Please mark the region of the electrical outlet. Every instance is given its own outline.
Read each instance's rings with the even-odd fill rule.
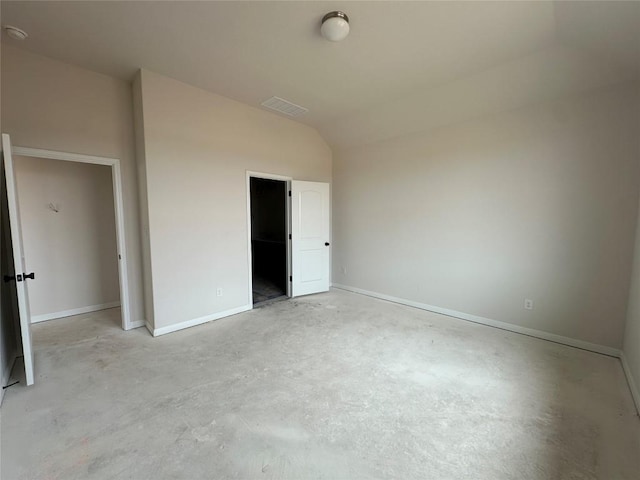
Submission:
[[[524,302],[524,308],[528,310],[533,310],[534,306],[534,304],[533,300],[529,299],[525,299]]]
[[[223,289],[221,288],[217,288],[216,295],[219,297],[223,296]]]
[[[342,266],[341,269],[342,274],[345,275],[347,274],[347,271],[346,266]]]

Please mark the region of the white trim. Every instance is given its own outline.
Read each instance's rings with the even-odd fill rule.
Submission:
[[[292,177],[275,174],[267,173],[252,171],[246,170],[247,177],[253,177],[267,179],[286,181],[291,181]]]
[[[119,159],[56,151],[17,146],[12,148],[15,155],[92,164],[110,166],[112,170],[113,191],[116,222],[116,230],[120,296],[122,307],[122,329],[127,330],[134,328],[131,319],[131,308],[129,294],[127,258],[125,235],[124,208],[121,172]]]
[[[292,247],[292,205],[291,207],[292,197],[288,196],[292,188],[292,178],[286,182],[285,202],[286,208],[285,207],[286,223],[286,260],[287,264],[286,283],[286,293],[287,297],[292,298],[292,293],[293,285],[291,280],[293,272]]]
[[[45,314],[36,315],[32,315],[31,320],[32,324],[66,317],[108,309],[118,307],[122,304],[118,301],[95,305],[88,306],[72,309]]]
[[[638,387],[635,383],[632,373],[625,356],[623,351],[621,352],[620,359],[631,393],[633,399],[638,413],[640,416],[640,391]]]
[[[149,321],[145,321],[145,325],[144,325],[148,331],[153,337],[154,335],[154,331],[153,327],[150,323]]]
[[[621,356],[621,351],[615,348],[583,341],[538,330],[519,326],[507,323],[457,311],[430,305],[353,287],[334,283],[332,287],[404,305],[460,319],[517,333],[526,335],[537,338],[610,356],[618,358]]]
[[[143,327],[146,325],[146,321],[144,320],[138,320],[130,322],[129,327],[129,329],[134,329]]]
[[[291,188],[292,177],[246,170],[246,213],[247,223],[248,275],[248,293],[247,302],[253,309],[252,266],[252,250],[251,211],[250,178],[261,178],[265,179],[278,180],[286,182],[285,202],[286,228],[286,242],[287,282],[286,293],[288,297],[292,296],[292,284],[288,280],[292,274],[292,261],[291,242],[289,238],[291,234],[291,200],[288,194]]]
[[[83,163],[89,163],[93,164],[111,166],[120,161],[114,158],[93,156],[81,154],[40,149],[26,147],[14,146],[13,151],[14,155],[51,159]]]
[[[152,329],[148,322],[146,325],[151,332],[154,337],[155,337],[188,328],[206,323],[214,320],[252,310],[252,304],[244,305],[243,306],[216,313],[175,324],[155,329]]]
[[[11,373],[15,365],[15,363],[18,357],[17,355],[14,355],[12,361],[8,362],[7,366],[2,374],[1,383],[0,387],[4,387],[4,386],[8,385],[9,381],[11,377]],[[4,396],[6,389],[4,388],[0,388],[0,405],[2,404]]]
[[[253,296],[252,267],[253,258],[252,255],[252,244],[251,211],[250,188],[250,182],[251,174],[248,170],[246,173],[246,208],[247,230],[247,277],[248,281],[247,302],[253,309]]]
[[[124,211],[124,206],[122,190],[122,180],[121,175],[120,164],[117,160],[112,166],[113,191],[114,197],[114,204],[116,215],[116,230],[118,253],[118,265],[120,292],[120,300],[122,304],[122,327],[125,331],[131,329],[131,308],[129,294],[127,259],[125,236]]]

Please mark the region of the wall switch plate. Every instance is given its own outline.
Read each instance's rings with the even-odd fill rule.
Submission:
[[[223,290],[222,288],[218,288],[216,291],[216,295],[219,297],[221,297],[223,294]]]
[[[528,310],[533,310],[534,304],[533,300],[529,299],[525,299],[524,302],[524,308]]]

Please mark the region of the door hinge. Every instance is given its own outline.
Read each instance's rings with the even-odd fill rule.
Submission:
[[[289,238],[291,241],[292,237],[292,234],[289,234]]]
[[[292,276],[289,276],[289,281],[292,282]]]
[[[288,193],[289,198],[290,197],[292,196],[292,192],[290,190]]]

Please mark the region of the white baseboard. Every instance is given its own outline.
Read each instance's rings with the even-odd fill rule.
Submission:
[[[610,356],[619,358],[621,355],[621,351],[615,348],[587,342],[542,331],[519,326],[470,314],[465,313],[421,303],[375,292],[365,290],[354,287],[334,283],[332,286],[336,288],[416,308],[472,322],[538,338]]]
[[[136,320],[138,321],[134,321],[130,322],[129,328],[127,330],[135,329],[138,328],[143,327],[146,325],[146,321],[144,320]]]
[[[38,315],[31,316],[31,323],[36,323],[71,316],[98,311],[111,308],[118,307],[122,304],[118,301],[113,302],[89,306],[68,310]]]
[[[625,356],[623,351],[620,357],[621,363],[635,404],[638,413],[640,416],[640,391],[634,380],[632,373]]]
[[[6,386],[9,382],[13,368],[18,357],[14,354],[13,359],[7,365],[2,373],[1,383],[0,387]],[[4,388],[0,388],[0,404],[1,406],[4,396],[6,390]]]
[[[149,323],[145,324],[154,337],[174,332],[180,330],[203,324],[215,320],[247,311],[252,309],[252,305],[243,305],[243,306],[194,319],[186,321],[180,323],[159,328],[152,328]]]

